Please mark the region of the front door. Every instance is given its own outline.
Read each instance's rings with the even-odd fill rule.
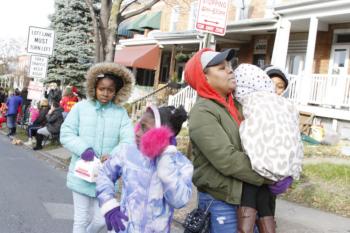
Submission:
[[[305,58],[305,54],[288,54],[287,61],[287,67],[288,73],[293,75],[297,75],[301,74],[301,73],[304,69]]]
[[[349,54],[349,50],[350,46],[337,45],[333,46],[333,47],[331,56],[329,74],[338,75],[346,75],[348,72]]]
[[[349,55],[350,45],[333,45],[330,63],[329,72],[330,77],[327,81],[327,101],[332,103],[337,107],[341,107],[346,103],[348,88],[348,84],[347,80],[349,60]]]

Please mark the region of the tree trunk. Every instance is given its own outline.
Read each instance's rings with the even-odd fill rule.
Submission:
[[[101,15],[100,24],[100,29],[101,41],[103,56],[102,60],[103,58],[105,61],[105,57],[107,52],[106,49],[107,51],[106,45],[107,47],[107,38],[109,37],[108,22],[111,15],[111,12],[112,0],[101,0],[101,8],[100,17]]]
[[[119,25],[120,16],[119,14],[122,1],[123,0],[117,0],[115,1],[114,1],[111,9],[111,13],[109,21],[108,28],[109,34],[106,46],[106,54],[105,61],[109,62],[113,62],[114,58],[114,51],[116,36],[117,25]]]
[[[100,62],[101,62],[100,50],[101,46],[100,35],[99,30],[97,17],[93,8],[93,6],[91,0],[85,0],[86,3],[89,8],[89,9],[91,16],[93,25],[95,42],[95,50],[94,61],[95,63]]]

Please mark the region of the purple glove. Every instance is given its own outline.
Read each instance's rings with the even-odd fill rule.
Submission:
[[[122,219],[125,219],[123,220],[128,221],[128,217],[125,215],[120,211],[120,207],[116,207],[109,211],[105,214],[105,219],[108,231],[112,230],[114,227],[115,232],[124,231],[125,229],[125,227],[123,223],[122,224]]]
[[[85,150],[81,155],[81,159],[85,160],[86,161],[92,161],[94,159],[95,153],[93,149],[91,148],[89,148]]]
[[[172,136],[171,138],[170,136],[170,145],[178,146],[177,145],[177,143],[176,136]]]
[[[271,185],[269,185],[269,188],[272,194],[277,195],[278,195],[285,192],[289,188],[293,181],[293,178],[290,176],[287,177]]]

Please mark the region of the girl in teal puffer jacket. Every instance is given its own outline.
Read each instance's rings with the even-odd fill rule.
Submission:
[[[113,63],[100,63],[91,67],[86,76],[87,81],[86,83],[88,100],[76,103],[67,116],[61,128],[60,139],[63,146],[72,152],[72,156],[67,177],[67,187],[73,191],[74,216],[73,233],[98,233],[105,225],[104,219],[99,209],[96,194],[96,184],[88,182],[79,178],[74,175],[74,170],[77,160],[82,159],[90,162],[95,156],[103,161],[111,155],[115,154],[120,146],[134,142],[134,137],[132,124],[125,109],[120,104],[126,101],[130,96],[134,78],[131,72],[126,68],[120,65]]]

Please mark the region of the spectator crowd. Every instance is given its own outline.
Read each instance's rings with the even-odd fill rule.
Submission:
[[[43,142],[45,139],[49,139],[53,141],[59,141],[60,129],[65,118],[71,109],[80,99],[77,88],[69,85],[64,88],[63,94],[56,83],[54,82],[48,84],[42,99],[38,100],[28,98],[28,90],[25,86],[21,91],[17,88],[14,90],[11,89],[7,90],[0,86],[0,130],[6,124],[8,130],[7,135],[9,138],[14,139],[17,133],[17,128],[20,127],[25,129],[28,139],[24,144],[28,146],[33,146],[33,150],[39,150],[43,148]]]

